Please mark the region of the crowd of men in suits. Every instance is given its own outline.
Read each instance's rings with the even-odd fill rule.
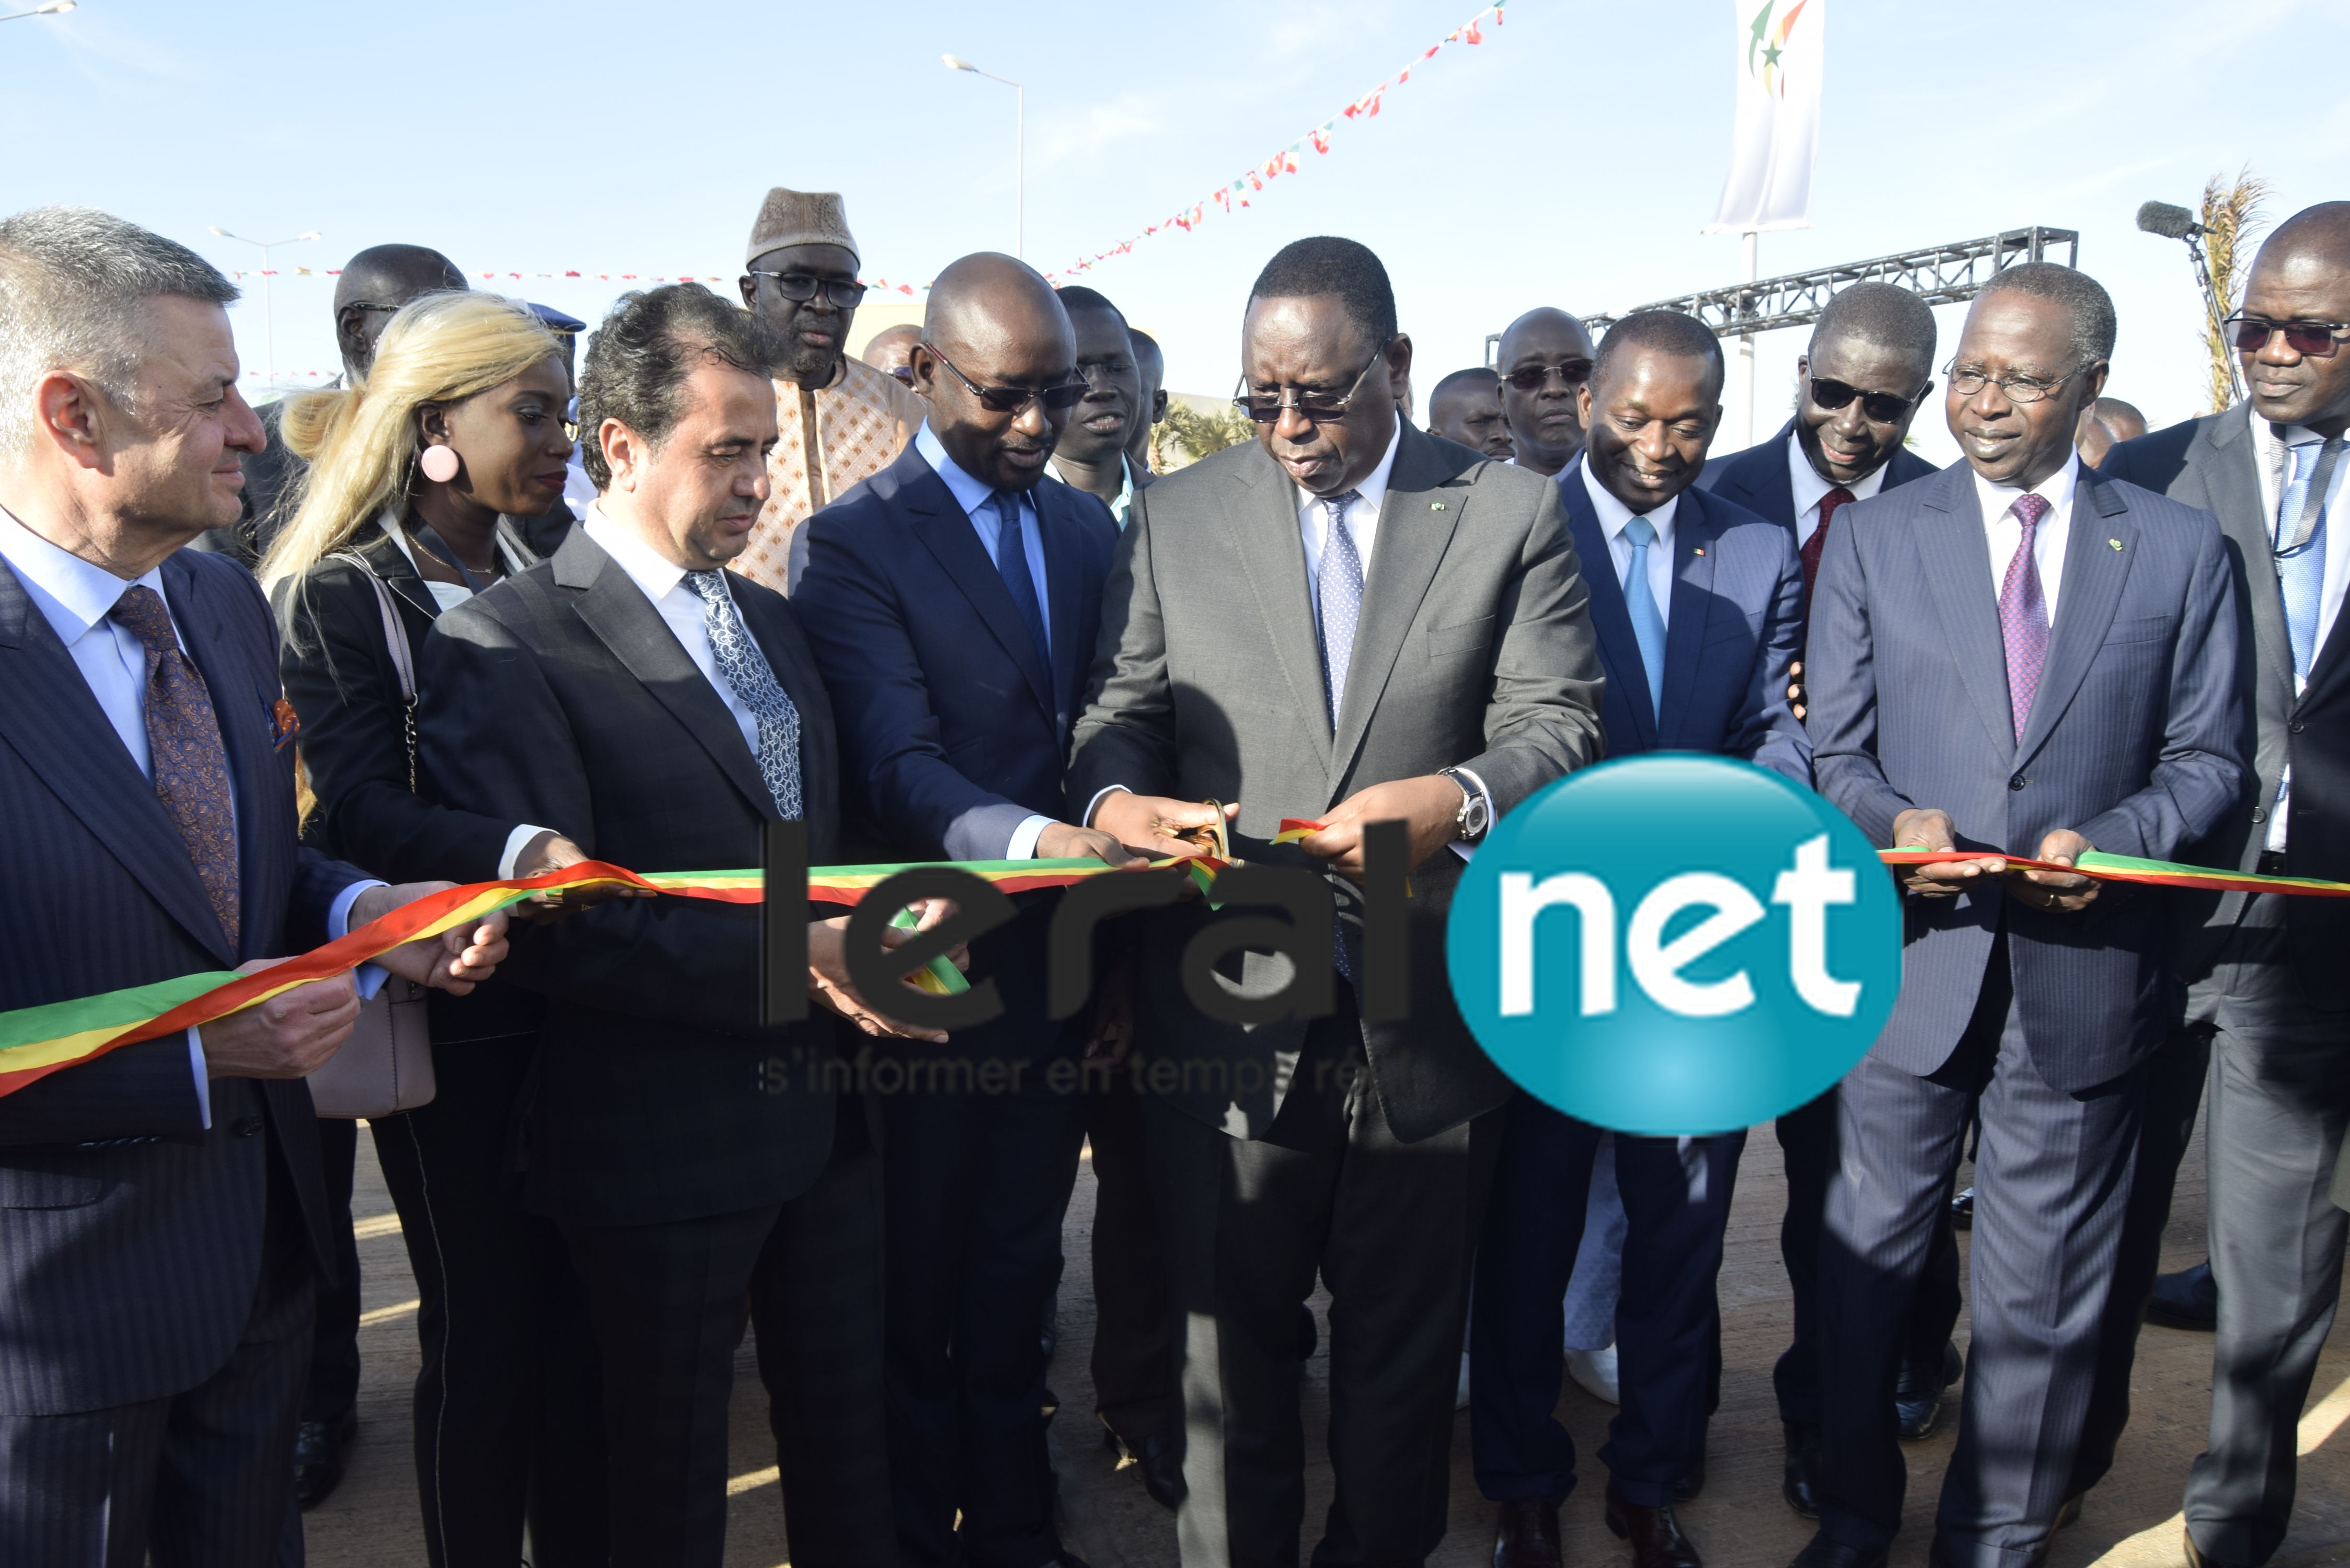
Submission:
[[[1280,250],[1242,301],[1238,405],[1257,438],[1161,476],[1147,460],[1158,348],[1100,295],[997,254],[963,257],[933,287],[899,373],[848,358],[859,258],[838,197],[775,190],[754,223],[740,307],[695,284],[626,295],[577,367],[584,514],[533,518],[517,570],[419,612],[413,782],[434,809],[466,815],[434,868],[486,880],[547,837],[646,871],[755,865],[764,829],[798,822],[815,864],[1201,854],[1220,834],[1246,860],[1315,870],[1330,888],[1335,1003],[1241,1026],[1194,1005],[1177,959],[1213,916],[1196,899],[1142,909],[1106,926],[1087,1007],[1056,1017],[1045,953],[1054,897],[1027,895],[965,960],[1001,1016],[952,1035],[892,1024],[841,969],[838,921],[809,927],[809,992],[836,1009],[764,1027],[755,911],[710,900],[626,898],[518,922],[494,917],[378,963],[450,992],[537,998],[545,1019],[489,1134],[526,1212],[560,1252],[602,1428],[592,1539],[538,1537],[541,1563],[717,1564],[726,1512],[728,1407],[737,1344],[752,1327],[795,1563],[1045,1568],[1063,1545],[1045,1428],[1063,1220],[1084,1149],[1098,1183],[1092,1363],[1104,1438],[1174,1513],[1187,1568],[1296,1562],[1306,1523],[1301,1381],[1328,1290],[1334,1483],[1313,1561],[1412,1564],[1445,1532],[1458,1381],[1501,1568],[1559,1563],[1577,1455],[1557,1417],[1563,1297],[1581,1253],[1601,1131],[1517,1092],[1477,1047],[1444,976],[1443,921],[1465,858],[1500,815],[1601,757],[1696,750],[1815,787],[1877,844],[1968,853],[1902,872],[1905,984],[1890,1023],[1845,1082],[1779,1119],[1794,1337],[1774,1370],[1801,1568],[1877,1568],[1902,1526],[1906,1464],[1961,1377],[1959,1438],[1932,1524],[1934,1560],[1959,1568],[2036,1564],[2111,1465],[2173,1182],[2209,1084],[2210,1288],[2217,1293],[2210,1443],[2186,1483],[2189,1559],[2259,1568],[2293,1517],[2295,1424],[2330,1326],[2344,1261],[2336,1158],[2350,1117],[2349,910],[2336,900],[2121,890],[2064,869],[2088,850],[2350,880],[2350,652],[2335,645],[2350,552],[2329,549],[2350,422],[2350,202],[2308,209],[2267,240],[2230,327],[2250,395],[2230,410],[2116,443],[2126,406],[2100,403],[2117,330],[2105,291],[2074,269],[2028,263],[1995,275],[1952,348],[1924,302],[1856,283],[1829,302],[1800,363],[1794,418],[1750,450],[1713,457],[1725,363],[1709,329],[1665,310],[1616,323],[1529,311],[1409,418],[1413,348],[1378,258],[1354,242],[1301,239]],[[231,558],[266,555],[281,508],[242,496],[244,464],[304,487],[240,391],[225,309],[234,290],[171,240],[74,208],[0,220],[0,1011],[295,954],[447,882],[388,885],[297,837],[295,757],[271,606]],[[374,966],[0,1096],[0,1553],[10,1564],[298,1563],[304,1501],[331,1486],[354,1327],[348,1139],[328,1146],[298,1080],[337,1048]],[[1720,1391],[1718,1274],[1745,1134],[1618,1137],[1620,1407],[1598,1460],[1636,1568],[1700,1568],[1676,1510],[1702,1488]],[[1357,1003],[1372,825],[1399,825],[1409,864],[1414,1012],[1378,1020]],[[445,295],[460,275],[437,252],[381,246],[337,296],[355,385],[385,319]],[[473,1555],[437,1475],[504,1459],[518,1489],[577,1480],[441,1418],[418,1453],[435,1565]],[[1211,978],[1245,1002],[1274,995],[1286,960],[1228,943]],[[1907,447],[1937,388],[1961,461],[1939,472]],[[1972,1139],[1970,1280],[1962,1293],[1953,1179]],[[423,1325],[435,1376],[466,1366],[442,1310]],[[511,1561],[522,1508],[484,1532]]]

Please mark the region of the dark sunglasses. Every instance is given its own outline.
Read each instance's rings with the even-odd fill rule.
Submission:
[[[852,309],[859,304],[867,292],[867,286],[853,280],[820,279],[804,273],[783,273],[752,268],[750,275],[769,279],[782,298],[797,303],[806,303],[822,292],[831,306],[837,308]]]
[[[974,382],[926,339],[920,346],[944,365],[984,408],[994,413],[1019,413],[1034,401],[1049,410],[1065,410],[1074,406],[1087,392],[1087,383],[1078,380],[1044,388],[1004,387],[983,387]]]
[[[1811,400],[1821,408],[1832,410],[1841,410],[1859,398],[1864,417],[1874,422],[1887,424],[1898,421],[1916,404],[1917,397],[1903,398],[1890,393],[1864,391],[1841,381],[1813,376],[1808,378]]]
[[[2282,332],[2289,348],[2303,358],[2333,358],[2343,341],[2350,337],[2350,324],[2307,321],[2277,322],[2240,313],[2227,318],[2225,324],[2230,329],[2236,348],[2242,353],[2256,353],[2266,348],[2273,334]]]
[[[1555,376],[1563,387],[1571,390],[1586,383],[1593,372],[1592,361],[1577,360],[1564,365],[1523,368],[1509,373],[1502,378],[1510,386],[1522,392],[1530,394],[1540,392]]]
[[[1371,369],[1384,361],[1384,350],[1380,351],[1352,379],[1346,391],[1339,394],[1319,389],[1291,389],[1269,397],[1244,391],[1233,397],[1232,403],[1257,423],[1277,423],[1284,410],[1294,408],[1307,421],[1317,423],[1335,421],[1344,416]]]

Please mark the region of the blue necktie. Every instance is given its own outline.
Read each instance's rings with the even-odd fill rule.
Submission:
[[[1360,493],[1353,490],[1323,500],[1327,524],[1315,581],[1327,707],[1334,733],[1341,706],[1362,603],[1365,574],[1360,556],[1346,522],[1347,510]]]
[[[705,627],[720,676],[754,715],[758,740],[756,761],[763,779],[782,817],[786,821],[803,818],[803,802],[799,755],[800,719],[794,702],[775,676],[765,656],[747,632],[720,570],[685,573],[684,583],[705,604]]]
[[[1020,497],[1017,492],[1000,490],[994,493],[992,503],[998,518],[996,564],[1014,605],[1027,628],[1042,666],[1049,673],[1052,667],[1045,626],[1025,549]]]
[[[1642,660],[1653,716],[1660,716],[1662,680],[1667,640],[1666,623],[1649,585],[1648,553],[1657,537],[1655,527],[1645,516],[1635,516],[1626,524],[1622,534],[1631,544],[1631,556],[1624,585],[1626,606]]]
[[[2324,496],[2312,497],[2312,481],[2326,442],[2314,440],[2293,445],[2291,476],[2282,494],[2273,545],[2297,680],[2305,681],[2314,655],[2326,567]],[[2305,541],[2300,538],[2303,519],[2313,504],[2319,509]]]

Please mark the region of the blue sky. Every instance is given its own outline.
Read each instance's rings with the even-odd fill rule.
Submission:
[[[255,263],[207,225],[267,239],[316,228],[324,239],[278,253],[276,265],[325,266],[387,239],[434,244],[469,270],[735,274],[758,197],[772,182],[844,192],[869,274],[920,282],[959,254],[1012,243],[1012,93],[940,65],[943,50],[1028,85],[1027,256],[1052,268],[1154,223],[1278,149],[1469,17],[1475,0],[1191,0],[1180,5],[577,1],[560,5],[86,0],[76,14],[0,27],[0,121],[14,147],[5,204],[87,202],[149,224],[234,267]],[[2041,223],[2081,231],[2081,264],[2114,291],[2122,318],[2113,389],[2164,422],[2199,411],[2199,308],[2182,245],[2136,233],[2132,213],[2149,196],[2191,204],[2206,176],[2248,164],[2275,184],[2274,214],[2350,192],[2350,88],[2322,64],[2350,47],[2350,8],[2332,0],[2080,4],[2075,0],[1836,0],[1827,17],[1825,95],[1811,229],[1762,236],[1764,275]],[[1450,48],[1243,213],[1149,243],[1087,277],[1167,344],[1176,389],[1222,394],[1234,378],[1239,314],[1252,275],[1277,246],[1304,234],[1343,233],[1370,244],[1388,264],[1426,384],[1481,355],[1482,336],[1534,304],[1613,309],[1737,276],[1735,236],[1701,236],[1725,169],[1732,97],[1731,0],[1516,0],[1483,47]],[[280,370],[333,369],[328,279],[288,274],[275,291]],[[1801,330],[1764,337],[1759,372],[1764,431],[1785,402]],[[496,284],[593,319],[620,286],[589,279]],[[235,313],[247,364],[264,358],[259,288]],[[1919,421],[1928,455],[1951,455],[1938,418]]]

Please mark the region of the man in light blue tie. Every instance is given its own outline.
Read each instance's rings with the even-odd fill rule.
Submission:
[[[1671,750],[1718,753],[1751,761],[1809,787],[1811,746],[1787,703],[1787,670],[1798,649],[1803,575],[1792,534],[1780,524],[1693,486],[1718,424],[1724,361],[1713,334],[1692,317],[1645,311],[1609,330],[1581,396],[1586,450],[1556,480],[1578,559],[1590,564],[1590,613],[1607,680],[1601,711],[1609,757]],[[1696,1140],[1616,1136],[1617,1172],[1627,1220],[1617,1322],[1620,1407],[1601,1456],[1608,1469],[1607,1521],[1633,1543],[1635,1568],[1696,1568],[1699,1558],[1674,1514],[1703,1485],[1706,1426],[1719,1391],[1717,1276],[1743,1130]],[[1557,1508],[1575,1482],[1574,1444],[1553,1415],[1562,1375],[1562,1301],[1585,1230],[1587,1193],[1601,1131],[1522,1095],[1512,1101],[1479,1262],[1471,1354],[1472,1435],[1480,1489],[1503,1506],[1495,1561],[1510,1568],[1558,1563]]]

